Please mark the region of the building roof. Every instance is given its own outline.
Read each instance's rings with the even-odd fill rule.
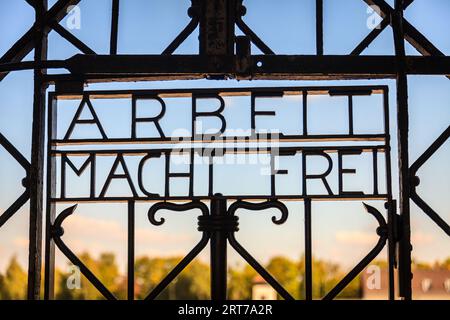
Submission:
[[[428,270],[420,269],[415,269],[413,272],[412,286],[413,296],[414,299],[450,299],[450,270],[442,269],[432,269]],[[383,299],[387,297],[388,293],[388,274],[386,268],[380,268],[380,288],[369,288],[367,283],[374,274],[370,272],[363,271],[361,275],[361,286],[363,298],[379,298]]]

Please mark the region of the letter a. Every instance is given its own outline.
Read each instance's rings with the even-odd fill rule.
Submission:
[[[103,139],[108,139],[96,113],[88,96],[84,96],[80,104],[64,137],[64,140],[69,140],[76,125],[79,124],[95,124],[99,130]],[[82,113],[86,104],[92,116],[92,119],[79,119]]]

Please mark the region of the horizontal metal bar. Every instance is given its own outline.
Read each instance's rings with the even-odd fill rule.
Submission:
[[[359,194],[331,195],[308,195],[304,196],[300,195],[277,195],[273,197],[269,195],[225,195],[225,197],[230,200],[237,200],[256,201],[269,200],[292,201],[304,201],[305,199],[309,199],[317,201],[325,201],[329,200],[336,201],[359,201],[382,200],[384,201],[388,199],[388,194],[370,195],[371,194],[363,195]],[[101,198],[97,197],[93,198],[86,197],[62,198],[51,198],[50,202],[69,203],[77,203],[81,202],[86,203],[103,203],[107,202],[126,203],[131,200],[138,202],[154,202],[167,201],[176,202],[205,201],[211,200],[215,196],[208,196],[173,196],[167,197],[163,196],[157,197],[106,197]]]
[[[338,92],[346,92],[353,95],[368,94],[369,90],[373,94],[381,94],[387,92],[389,86],[383,85],[377,85],[361,86],[295,86],[273,87],[251,87],[229,88],[198,88],[176,89],[132,90],[98,90],[92,91],[86,90],[79,94],[70,94],[54,92],[49,92],[49,99],[57,98],[58,100],[79,99],[87,95],[91,99],[114,99],[131,98],[134,96],[156,95],[160,97],[192,97],[192,94],[203,94],[201,93],[217,94],[221,96],[249,96],[253,93],[265,93],[269,92],[273,94],[277,92],[283,92],[284,95],[298,95],[305,92],[309,95],[325,95]]]
[[[279,147],[275,148],[268,146],[265,150],[261,147],[238,147],[232,146],[202,147],[192,148],[182,147],[183,153],[187,153],[191,151],[198,152],[200,151],[211,152],[219,149],[225,153],[238,153],[242,152],[247,154],[250,153],[269,153],[276,149],[281,155],[292,154],[299,152],[324,152],[329,153],[347,150],[356,150],[364,152],[371,152],[376,149],[380,152],[384,152],[388,147],[384,145],[361,146],[357,145],[358,146],[301,146]],[[51,155],[53,156],[65,154],[71,156],[80,156],[94,154],[98,156],[125,155],[138,155],[170,153],[180,153],[180,151],[175,148],[146,149],[120,149],[106,150],[102,149],[80,150],[52,150]]]
[[[44,80],[51,83],[76,79],[88,82],[123,81],[153,80],[198,79],[221,75],[230,78],[240,78],[236,71],[236,61],[235,56],[205,57],[197,55],[173,55],[169,56],[159,55],[76,55],[65,61],[65,68],[69,70],[72,74],[47,75]],[[295,80],[320,79],[358,79],[395,78],[397,71],[397,61],[395,56],[337,56],[329,55],[325,56],[303,55],[255,55],[250,57],[250,71],[252,79],[268,80],[289,79]],[[450,76],[450,56],[410,56],[405,58],[406,66],[406,73],[412,75],[445,75]]]
[[[253,75],[259,79],[268,78],[282,77],[295,79],[305,77],[328,78],[340,79],[351,78],[370,78],[377,77],[390,78],[395,77],[398,69],[396,56],[305,56],[287,55],[283,56],[279,55],[275,56],[266,55],[264,56],[253,56]],[[414,57],[410,56],[406,58],[406,73],[419,75],[423,74],[441,74],[446,75],[450,74],[450,57]]]
[[[14,62],[8,63],[0,63],[0,76],[4,73],[15,71],[27,70],[40,69],[59,69],[65,67],[65,60],[49,60],[47,61],[38,62],[32,61]]]
[[[350,135],[346,134],[326,135],[286,135],[280,134],[278,138],[266,138],[258,137],[262,134],[257,134],[257,137],[251,136],[223,136],[216,138],[215,142],[232,143],[238,143],[243,142],[247,143],[266,142],[311,142],[356,141],[384,141],[388,136],[381,134],[360,134]],[[167,138],[142,138],[130,139],[126,138],[96,139],[61,139],[51,140],[52,146],[84,145],[101,144],[152,144],[169,143],[173,144],[208,143],[210,142],[203,140],[193,140],[188,137],[171,137]],[[263,135],[267,137],[267,134]]]

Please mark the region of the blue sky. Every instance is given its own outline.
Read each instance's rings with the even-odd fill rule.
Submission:
[[[376,225],[372,219],[367,217],[360,203],[346,202],[313,203],[313,249],[316,256],[339,262],[348,268],[361,259],[376,242],[373,236]],[[160,53],[188,21],[186,11],[190,2],[178,0],[122,1],[119,31],[119,54]],[[292,1],[266,1],[246,0],[247,14],[244,19],[276,53],[293,54],[314,54],[314,0]],[[409,76],[410,122],[410,155],[413,162],[447,126],[450,118],[450,81],[440,76]],[[126,250],[125,234],[126,206],[93,206],[79,206],[76,215],[67,220],[66,241],[78,251],[89,250],[94,254],[107,250],[117,252],[121,266],[125,264]],[[266,261],[270,256],[282,254],[297,258],[303,251],[303,214],[302,203],[287,203],[292,215],[284,226],[275,226],[270,223],[271,212],[254,214],[241,212],[241,228],[238,237],[259,260]],[[24,71],[11,74],[0,84],[0,130],[28,159],[30,152],[32,93],[32,72]],[[199,236],[196,230],[196,214],[169,214],[165,226],[153,227],[145,220],[146,207],[137,209],[137,254],[170,255],[187,252]],[[369,16],[366,5],[360,0],[325,0],[324,11],[325,16],[324,37],[325,54],[348,54],[369,31],[366,25]],[[213,81],[200,80],[117,84],[97,84],[88,86],[90,90],[103,89],[217,87],[333,85],[382,84],[390,87],[390,111],[394,197],[397,193],[395,82],[390,80],[332,82],[268,81]],[[450,151],[448,141],[420,171],[421,181],[419,192],[446,221],[450,220],[449,200],[450,188]],[[407,19],[432,41],[443,53],[450,54],[450,20],[446,17],[450,11],[450,2],[446,0],[416,0],[405,13]],[[70,30],[98,53],[108,53],[110,0],[82,0],[79,6],[81,14],[81,30]],[[420,260],[431,261],[448,257],[450,250],[450,240],[413,203],[412,214],[414,257]],[[5,30],[0,39],[1,56],[32,23],[33,13],[30,6],[23,1],[0,0],[0,29]],[[0,271],[11,255],[17,254],[22,264],[26,265],[27,225],[27,205],[0,230]],[[23,177],[23,170],[11,160],[4,151],[0,149],[0,211],[4,210],[22,192],[20,181]],[[52,31],[50,35],[49,59],[66,59],[78,51]],[[393,54],[393,48],[391,28],[387,28],[363,54]],[[193,34],[175,53],[197,53],[196,34]],[[319,123],[324,131],[333,124],[333,118]],[[413,55],[419,54],[407,43],[407,53]],[[241,262],[231,251],[231,264]],[[383,202],[373,202],[374,206],[383,209]],[[371,125],[372,121],[368,118],[364,124]],[[60,265],[64,265],[64,259],[58,259]]]

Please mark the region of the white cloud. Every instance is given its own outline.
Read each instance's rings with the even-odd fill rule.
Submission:
[[[94,218],[80,215],[75,215],[70,217],[64,225],[66,232],[65,236],[80,240],[93,238],[98,241],[108,243],[121,241],[125,242],[127,239],[127,230],[126,226],[118,221],[114,221]],[[192,240],[190,236],[183,234],[171,234],[155,230],[139,228],[136,228],[135,233],[136,242],[144,245],[164,242],[166,244],[181,243]]]
[[[18,248],[19,249],[27,249],[29,245],[29,242],[27,238],[21,237],[15,237],[12,242],[14,246]]]
[[[356,245],[362,245],[375,244],[377,241],[379,237],[378,236],[375,232],[369,233],[371,232],[355,231],[349,231],[341,230],[343,231],[338,231],[336,234],[336,240],[341,243]]]
[[[371,233],[372,232],[354,231],[347,231],[343,230],[337,232],[335,236],[336,240],[341,243],[357,245],[362,245],[375,244],[378,240],[378,236],[375,232]],[[413,244],[432,244],[435,240],[434,236],[430,233],[419,231],[414,231],[411,235],[411,240]]]
[[[411,240],[413,244],[430,244],[434,242],[435,241],[435,237],[430,233],[423,232],[419,231],[413,231],[411,235]]]
[[[79,254],[83,252],[89,252],[92,256],[97,257],[102,253],[107,252],[115,252],[119,267],[122,271],[126,269],[127,231],[127,227],[125,222],[114,220],[107,220],[76,214],[69,217],[63,224],[65,232],[62,239],[66,244],[75,254]],[[136,226],[135,233],[136,256],[184,256],[195,244],[196,240],[193,236],[183,233],[173,233],[165,232],[151,228],[140,228]],[[59,267],[64,267],[66,260],[60,261]],[[62,257],[61,253],[57,253],[59,257]]]

